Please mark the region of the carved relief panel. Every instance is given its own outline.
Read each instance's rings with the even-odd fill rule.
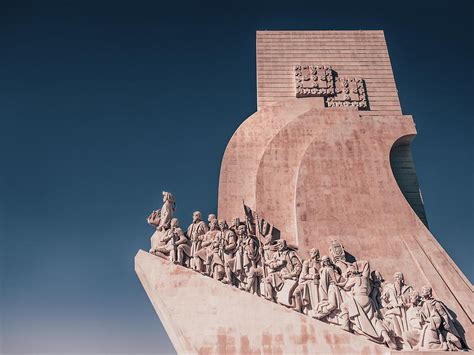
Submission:
[[[357,107],[360,109],[368,109],[368,102],[365,84],[363,79],[350,78],[351,79],[341,78],[336,78],[335,82],[335,86],[336,96],[329,96],[325,99],[327,107],[343,107],[352,106]]]
[[[324,96],[335,94],[334,77],[331,67],[307,65],[297,65],[295,68],[296,92],[296,97]]]
[[[342,78],[338,77],[336,72],[329,66],[305,65],[297,65],[294,67],[295,71],[296,98],[309,97],[324,97],[326,106],[329,107],[347,107],[349,106],[356,107],[361,110],[365,110],[369,109],[367,94],[364,80],[359,78]]]

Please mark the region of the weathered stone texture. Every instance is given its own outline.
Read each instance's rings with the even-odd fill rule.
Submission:
[[[294,65],[303,64],[329,65],[342,77],[359,77],[365,79],[371,110],[360,114],[369,116],[383,114],[392,115],[402,113],[383,31],[257,31],[257,72],[258,110],[279,101],[295,97],[294,80]]]
[[[358,259],[369,259],[374,268],[388,278],[396,271],[403,271],[409,283],[419,289],[424,284],[432,285],[435,295],[441,299],[446,300],[466,329],[468,343],[472,343],[473,299],[473,287],[426,227],[426,219],[421,214],[424,210],[413,165],[407,174],[397,175],[398,185],[390,161],[390,152],[401,140],[406,143],[405,151],[417,133],[412,117],[402,115],[395,84],[382,31],[270,31],[257,33],[258,111],[243,122],[231,139],[226,149],[221,167],[218,214],[220,218],[230,219],[242,215],[242,200],[281,230],[281,237],[297,246],[303,256],[311,246],[326,251],[332,239],[342,240],[346,250]],[[366,82],[371,111],[359,111],[354,108],[325,108],[323,97],[296,98],[294,68],[295,64],[330,65],[342,76],[362,77]]]
[[[135,269],[178,354],[194,354],[225,355],[240,354],[246,355],[257,354],[319,354],[374,355],[390,354],[390,350],[384,346],[368,341],[364,338],[344,331],[339,328],[311,318],[228,285],[223,284],[186,268],[172,264],[168,261],[140,250],[135,257]]]

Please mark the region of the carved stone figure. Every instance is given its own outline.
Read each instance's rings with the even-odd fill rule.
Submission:
[[[388,330],[381,319],[379,319],[373,302],[370,296],[371,291],[370,270],[370,266],[368,261],[359,261],[352,264],[347,271],[347,280],[343,287],[348,292],[347,297],[341,306],[341,312],[342,328],[348,331],[352,331],[357,334],[366,336],[373,341],[386,344],[392,349],[397,349],[397,345],[390,336]]]
[[[419,300],[412,300],[412,306],[406,314],[412,328],[404,333],[405,342],[414,349],[421,350],[454,350],[463,349],[465,345],[461,337],[453,319],[446,307],[443,303],[433,298],[432,294],[432,290],[430,286],[423,286],[421,293],[421,307]],[[415,298],[416,294],[411,297]]]
[[[195,211],[193,214],[193,221],[189,226],[187,230],[186,234],[191,243],[190,245],[188,244],[180,246],[182,254],[185,254],[189,259],[190,264],[189,266],[195,270],[202,271],[197,269],[197,263],[195,262],[195,258],[197,251],[201,248],[201,244],[204,236],[208,229],[206,224],[201,218],[201,212]]]
[[[404,332],[408,330],[408,327],[406,313],[409,303],[409,298],[410,294],[413,290],[411,286],[406,285],[404,281],[404,275],[400,272],[396,272],[394,275],[394,281],[385,285],[383,289],[382,302],[384,309],[384,320],[388,323],[390,328],[397,337],[402,338]]]
[[[302,268],[299,278],[299,283],[294,293],[295,295],[295,309],[302,313],[307,313],[316,309],[319,302],[319,280],[320,278],[319,271],[321,267],[319,250],[313,247],[309,252],[309,259],[303,261]]]
[[[339,324],[340,323],[338,315],[340,312],[340,307],[343,301],[339,285],[346,281],[341,276],[340,271],[332,262],[329,256],[325,255],[321,258],[321,264],[319,284],[319,302],[316,307],[316,311],[314,317],[318,319],[325,320],[331,323]]]
[[[343,273],[345,273],[347,269],[350,264],[346,259],[345,251],[343,246],[342,243],[337,240],[333,240],[332,242],[331,240],[330,254],[332,258],[334,265],[338,267],[341,271]]]
[[[385,283],[381,274],[375,270],[371,272],[369,261],[348,262],[341,242],[333,240],[329,251],[331,256],[320,257],[319,249],[311,248],[308,259],[302,263],[296,251],[288,246],[286,240],[273,241],[272,232],[274,226],[263,220],[261,224],[257,213],[246,207],[246,225],[235,217],[232,228],[228,227],[225,220],[218,220],[213,213],[208,216],[209,227],[202,220],[200,211],[193,212],[193,221],[184,235],[177,218],[172,218],[175,206],[174,196],[167,192],[163,192],[163,206],[149,215],[146,221],[155,228],[150,253],[167,258],[172,262],[191,268],[215,279],[232,285],[320,320],[339,325],[346,331],[367,337],[372,341],[385,344],[392,349],[408,348],[422,350],[455,350],[467,348],[456,321],[443,303],[433,298],[431,287],[423,286],[421,296],[410,286],[405,284],[403,272],[395,272],[392,283]]]
[[[219,231],[216,235],[215,241],[213,245],[213,255],[211,263],[211,269],[214,274],[214,278],[222,279],[223,283],[231,283],[231,279],[227,277],[223,279],[227,262],[233,258],[235,254],[237,246],[237,238],[233,230],[229,229],[226,220],[218,220]],[[216,276],[216,272],[218,273]]]
[[[385,281],[382,276],[381,273],[376,270],[375,270],[371,272],[371,274],[372,290],[370,296],[372,299],[377,310],[381,310],[383,307],[381,298],[382,296],[384,283]]]
[[[161,209],[154,211],[148,216],[147,221],[149,224],[155,227],[155,231],[151,238],[151,244],[150,253],[154,253],[158,247],[162,246],[161,243],[162,237],[162,233],[170,227],[170,223],[173,217],[174,212],[176,204],[174,197],[171,193],[163,191],[163,204]]]
[[[163,205],[160,211],[161,211],[161,220],[159,225],[158,228],[162,230],[168,228],[174,213],[176,206],[176,202],[174,196],[169,192],[164,191],[162,192],[163,198]]]
[[[218,223],[216,219],[210,217],[209,225],[209,229],[203,237],[201,245],[201,249],[197,251],[194,259],[196,264],[196,269],[210,276],[211,276],[211,265],[213,253],[214,248],[213,245],[216,240],[216,236],[218,232]]]
[[[256,238],[247,234],[246,225],[242,224],[237,227],[237,245],[234,257],[227,261],[226,266],[227,280],[235,280],[235,285],[244,290],[254,293],[259,293],[259,282],[263,274],[262,268],[258,266],[260,262],[259,244]]]
[[[441,334],[441,340],[447,344],[448,350],[452,351],[466,348],[464,341],[460,334],[456,321],[450,313],[444,303],[433,298],[432,293],[432,288],[429,286],[423,286],[421,292],[423,299],[423,307],[425,314],[437,312],[441,318],[441,327],[438,329]]]
[[[417,291],[412,291],[409,296],[410,305],[406,313],[407,319],[408,330],[403,333],[404,344],[409,348],[418,350],[421,345],[420,342],[423,331],[424,325],[424,321],[422,313],[422,299]],[[434,337],[437,342],[437,332],[434,332]],[[431,332],[428,332],[427,336],[429,336]]]
[[[271,260],[266,262],[268,269],[268,275],[265,279],[266,298],[284,305],[288,307],[294,307],[294,298],[293,294],[296,287],[298,278],[302,269],[302,264],[297,254],[294,250],[288,248],[286,240],[281,239],[276,242],[277,250],[273,255]]]
[[[161,255],[169,257],[170,261],[176,263],[178,260],[177,250],[178,246],[186,242],[187,240],[183,233],[182,229],[179,226],[179,222],[177,218],[173,218],[170,222],[170,228],[166,230],[160,234],[161,236],[160,240],[159,245],[155,248],[154,253],[158,255],[161,254]]]
[[[274,250],[272,248],[273,234],[272,236],[274,226],[265,220],[262,220],[261,226],[260,229],[261,239],[263,254],[263,258],[267,261],[271,259]]]

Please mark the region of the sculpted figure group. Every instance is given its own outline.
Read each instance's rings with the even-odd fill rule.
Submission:
[[[264,220],[260,221],[258,215],[246,208],[246,221],[235,218],[230,225],[224,220],[218,220],[214,213],[208,216],[207,223],[203,221],[200,211],[193,212],[192,221],[184,234],[177,218],[173,218],[176,203],[171,193],[163,192],[163,207],[151,213],[146,221],[156,229],[151,239],[150,253],[167,258],[172,262],[192,269],[200,273],[322,321],[334,324],[349,332],[366,337],[375,342],[385,344],[392,349],[437,350],[457,350],[466,348],[460,325],[442,302],[433,298],[431,286],[424,286],[420,293],[406,283],[402,272],[395,272],[392,282],[385,282],[379,271],[371,270],[369,261],[348,262],[342,244],[338,241],[333,241],[328,255],[321,256],[317,248],[310,249],[307,259],[303,260],[294,248],[284,240],[275,238],[272,233],[274,227]]]

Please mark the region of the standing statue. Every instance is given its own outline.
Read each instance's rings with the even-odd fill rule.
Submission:
[[[302,269],[302,264],[296,252],[288,247],[286,240],[281,239],[276,242],[277,251],[273,255],[271,260],[266,262],[268,269],[268,275],[265,279],[265,297],[269,300],[279,303],[288,307],[294,307],[294,291],[297,286],[297,281]]]
[[[370,268],[368,261],[359,261],[350,265],[347,271],[347,280],[343,287],[348,292],[347,298],[341,306],[341,315],[342,327],[344,330],[368,337],[372,341],[386,344],[392,349],[397,349],[397,345],[391,337],[389,331],[378,316],[377,312],[370,296],[371,291]]]
[[[201,245],[201,249],[197,251],[194,259],[196,263],[196,269],[209,276],[211,276],[211,265],[213,253],[213,245],[216,239],[216,236],[218,232],[218,223],[216,218],[210,218],[209,225],[209,229],[203,237]]]
[[[157,248],[162,246],[162,234],[165,230],[169,229],[171,221],[172,220],[176,205],[176,202],[174,197],[171,193],[163,191],[162,193],[163,197],[163,204],[161,209],[153,211],[147,218],[147,223],[155,227],[155,231],[151,238],[151,244],[150,253],[155,253]]]
[[[248,235],[246,225],[242,224],[237,227],[237,245],[234,257],[228,260],[226,264],[227,280],[235,280],[237,286],[241,289],[253,293],[259,293],[259,281],[263,273],[262,269],[257,265],[260,263],[259,244],[257,240],[254,236]]]
[[[321,267],[319,250],[313,247],[309,252],[309,259],[304,261],[302,265],[302,270],[299,277],[299,283],[294,293],[295,295],[295,309],[302,313],[307,313],[315,310],[319,302],[319,280],[320,278],[319,271]]]
[[[371,273],[372,290],[370,296],[372,300],[377,311],[381,312],[382,307],[383,309],[382,299],[381,299],[385,282],[380,272],[374,269]]]
[[[186,234],[192,245],[187,244],[180,246],[181,250],[181,254],[183,254],[187,256],[189,260],[189,266],[193,269],[199,271],[203,271],[197,269],[197,262],[195,262],[196,252],[201,248],[201,244],[204,236],[208,229],[205,223],[201,218],[201,212],[195,211],[192,216],[193,220],[189,226],[187,230]]]
[[[404,281],[404,275],[400,272],[396,272],[394,275],[394,281],[385,285],[383,289],[382,300],[382,304],[384,308],[384,318],[395,335],[398,338],[402,339],[404,332],[408,330],[408,326],[406,314],[406,311],[410,302],[410,294],[414,289],[410,286],[406,285]]]
[[[273,252],[272,246],[273,238],[273,232],[274,228],[272,224],[268,223],[266,220],[262,220],[260,228],[261,240],[264,260],[270,260],[272,256]]]
[[[332,262],[329,256],[325,255],[321,258],[322,266],[320,270],[319,289],[319,302],[316,307],[316,311],[314,315],[314,318],[327,321],[331,323],[340,324],[340,321],[338,316],[340,312],[340,308],[343,300],[339,285],[344,283],[345,279],[341,276],[340,271]]]
[[[219,230],[216,236],[215,242],[213,244],[213,254],[211,264],[211,269],[214,274],[214,278],[221,280],[225,283],[231,284],[232,282],[231,278],[223,276],[226,275],[225,270],[227,264],[229,260],[233,258],[235,254],[237,246],[237,238],[233,230],[229,229],[226,220],[219,220],[218,222]],[[216,276],[216,272],[218,273]]]

